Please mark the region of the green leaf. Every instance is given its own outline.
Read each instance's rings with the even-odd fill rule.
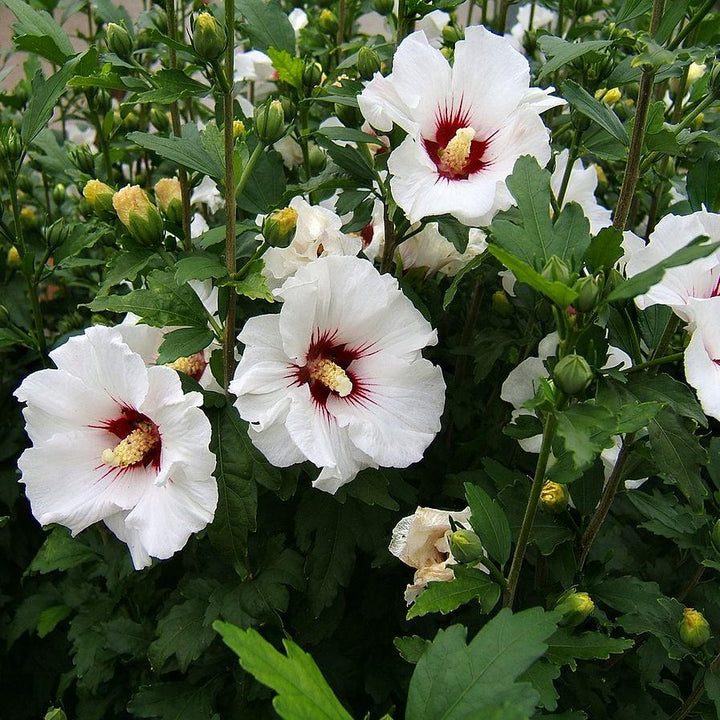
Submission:
[[[566,79],[561,86],[561,94],[575,109],[599,125],[626,148],[629,144],[629,139],[627,131],[614,111],[606,104],[595,98],[574,81]]]
[[[38,637],[43,638],[52,632],[58,624],[72,613],[72,609],[66,605],[55,605],[43,610],[38,617],[37,628]]]
[[[344,486],[344,490],[351,496],[368,505],[376,505],[394,511],[399,510],[399,505],[390,494],[389,489],[392,480],[400,475],[395,470],[384,468],[367,468],[359,473],[352,482]]]
[[[231,624],[216,621],[213,626],[228,646],[238,655],[241,666],[260,682],[273,689],[277,694],[273,701],[274,710],[285,720],[352,720],[327,683],[311,656],[290,640],[282,640],[286,655],[279,652],[258,633],[254,629],[243,630]]]
[[[566,452],[570,454],[576,468],[584,468],[591,464],[597,455],[604,449],[612,446],[611,438],[615,431],[616,426],[615,419],[610,411],[606,408],[589,401],[573,405],[558,414],[557,436],[562,442]]]
[[[44,574],[58,570],[67,570],[89,561],[98,559],[97,554],[85,545],[71,537],[67,529],[59,527],[55,527],[45,541],[29,566],[28,572]]]
[[[175,279],[178,285],[182,285],[192,279],[201,280],[206,280],[212,278],[221,278],[227,275],[227,270],[215,255],[195,252],[192,256],[178,260],[176,264]]]
[[[577,666],[576,660],[608,659],[610,655],[624,652],[633,646],[633,640],[625,638],[611,638],[601,632],[590,631],[579,633],[567,628],[560,628],[547,640],[548,648],[546,654],[547,660],[556,665],[569,665],[573,672]]]
[[[43,39],[46,43],[36,46],[34,51],[39,53],[56,65],[63,65],[68,57],[74,55],[75,51],[67,35],[55,21],[50,14],[43,10],[39,11],[34,10],[29,4],[20,0],[1,0],[12,11],[19,22],[12,27],[20,38],[16,38],[16,44],[22,49],[28,49],[19,40],[27,36]],[[40,51],[44,48],[44,52]]]
[[[192,97],[203,97],[211,91],[211,87],[187,76],[183,71],[176,69],[163,69],[154,75],[157,87],[134,96],[128,103],[132,104],[139,103],[145,103],[170,104],[180,99]]]
[[[555,304],[564,309],[575,301],[579,295],[574,290],[565,284],[558,281],[550,281],[545,278],[528,264],[504,249],[494,244],[489,244],[488,249],[490,253],[512,271],[518,281],[525,283],[552,300]]]
[[[268,55],[271,59],[273,65],[277,71],[279,80],[288,84],[300,91],[304,88],[302,78],[304,67],[304,63],[302,59],[285,50],[278,50],[272,47],[267,50]]]
[[[152,626],[147,620],[142,624],[123,616],[118,616],[102,624],[102,630],[108,648],[119,654],[138,655],[145,653],[153,638],[154,634]]]
[[[273,295],[267,284],[267,279],[263,273],[264,263],[262,259],[257,259],[249,265],[245,274],[240,280],[228,280],[221,283],[223,285],[229,285],[235,288],[237,294],[253,299],[261,299],[273,303],[276,299]]]
[[[238,207],[249,213],[265,214],[277,208],[286,190],[285,173],[281,155],[273,150],[262,154],[253,171],[243,193],[238,198]]]
[[[99,296],[87,306],[94,311],[108,311],[120,313],[132,312],[139,316],[143,323],[157,327],[176,326],[191,326],[205,328],[207,324],[207,313],[201,301],[189,285],[178,286],[171,271],[155,270],[147,276],[148,289],[135,290],[125,295]]]
[[[657,264],[635,275],[619,285],[610,293],[606,300],[610,303],[622,300],[628,300],[646,292],[654,285],[661,281],[666,269],[687,264],[711,254],[720,247],[720,242],[706,243],[704,236],[699,236],[685,246]]]
[[[204,652],[213,640],[215,636],[211,627],[204,624],[207,607],[207,601],[201,598],[194,597],[172,606],[167,614],[159,620],[156,631],[157,639],[152,642],[148,649],[148,656],[154,672],[160,673],[166,661],[174,655],[177,659],[181,671],[185,672],[192,662]]]
[[[425,651],[432,643],[428,640],[416,635],[411,636],[397,637],[393,640],[393,643],[404,660],[414,665],[418,662],[420,658]]]
[[[467,501],[471,511],[470,523],[480,539],[484,548],[488,551],[490,557],[502,565],[509,559],[511,547],[511,532],[507,518],[501,506],[494,500],[479,486],[465,483],[465,492]]]
[[[540,660],[535,663],[519,678],[520,682],[527,682],[531,684],[540,696],[539,705],[544,708],[550,711],[554,711],[557,707],[557,701],[559,694],[555,688],[553,683],[560,675],[560,668],[555,665]]]
[[[623,4],[618,11],[614,22],[621,23],[626,22],[649,12],[652,6],[652,0],[625,0]]]
[[[192,356],[208,347],[214,338],[213,333],[208,328],[194,327],[192,328],[182,328],[166,333],[160,346],[156,364],[160,365],[173,362],[179,358]]]
[[[591,272],[596,272],[603,269],[608,270],[614,267],[617,261],[623,256],[624,252],[622,246],[623,236],[622,232],[613,227],[608,227],[601,230],[591,241],[589,246],[585,252],[584,259],[586,265]]]
[[[693,544],[693,537],[699,529],[707,524],[707,519],[693,512],[689,507],[679,504],[673,493],[661,493],[657,490],[650,494],[638,490],[628,494],[628,498],[638,511],[649,519],[640,526],[657,535],[674,540],[681,547],[690,548]]]
[[[720,159],[717,152],[704,152],[699,160],[693,164],[687,174],[687,190],[690,206],[693,211],[698,211],[704,208],[711,212],[720,212]]]
[[[443,310],[447,309],[454,299],[461,280],[469,273],[479,267],[485,259],[485,255],[483,254],[475,257],[469,262],[454,276],[450,285],[446,291],[443,300]]]
[[[371,187],[375,180],[375,175],[374,171],[363,154],[358,149],[348,146],[339,146],[328,138],[322,135],[316,135],[317,143],[326,150],[332,159],[337,165],[354,178],[360,181],[360,187]]]
[[[704,675],[704,687],[708,697],[713,702],[716,712],[720,717],[720,677],[708,669]]]
[[[612,40],[595,40],[583,42],[569,42],[551,35],[544,35],[538,38],[538,44],[549,60],[542,68],[537,78],[539,82],[548,75],[564,65],[590,52],[600,50],[612,44]]]
[[[239,416],[234,406],[227,406],[221,410],[214,410],[210,416],[213,433],[211,448],[217,459],[215,474],[218,481],[219,499],[214,520],[208,531],[211,542],[222,558],[242,575],[247,565],[247,534],[256,529],[257,491],[255,476],[259,469],[266,461],[260,459],[249,438],[247,425]]]
[[[243,0],[240,10],[247,23],[246,29],[254,49],[265,51],[269,48],[274,48],[285,51],[294,55],[296,40],[294,30],[285,13],[278,3],[273,0]]]
[[[207,685],[195,686],[185,682],[166,682],[143,686],[133,695],[127,706],[128,712],[137,717],[144,718],[161,718],[161,720],[181,720],[185,718],[210,718],[212,714],[212,704],[210,690]]]
[[[509,609],[504,609],[484,626],[471,642],[466,646],[466,627],[455,625],[438,632],[432,644],[419,659],[410,682],[406,715],[406,720],[459,720],[463,718],[478,717],[481,710],[485,718],[505,707],[521,713],[518,717],[529,717],[534,711],[539,695],[529,684],[515,681],[548,649],[544,641],[555,631],[559,616],[555,613],[547,613],[539,608],[532,608],[513,615]]]
[[[162,137],[156,134],[139,132],[128,133],[127,138],[141,147],[153,151],[162,157],[173,161],[183,166],[209,176],[219,182],[223,182],[225,171],[223,157],[216,152],[210,152],[204,143],[202,137],[194,124],[187,124],[182,127],[182,137]]]
[[[338,140],[351,142],[372,144],[380,146],[385,145],[377,137],[353,128],[333,126],[320,128],[315,132],[334,141]]]
[[[482,613],[490,613],[500,598],[500,587],[492,581],[487,574],[476,568],[454,566],[455,579],[447,582],[430,582],[426,589],[422,591],[407,613],[407,620],[435,612],[446,614],[473,600],[478,599]]]

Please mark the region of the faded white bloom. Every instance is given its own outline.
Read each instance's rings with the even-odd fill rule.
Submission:
[[[224,197],[214,181],[208,176],[204,176],[201,182],[193,190],[190,200],[191,205],[200,204],[205,204],[211,214],[217,212],[220,208],[224,207],[225,202]]]
[[[288,18],[297,36],[298,32],[308,25],[308,17],[304,10],[296,7],[288,14]]]
[[[428,582],[451,581],[455,578],[452,566],[456,562],[452,555],[449,544],[449,537],[452,532],[449,518],[462,527],[468,528],[471,513],[469,508],[456,512],[424,507],[418,507],[414,514],[401,519],[393,530],[389,551],[407,565],[416,569],[412,584],[408,585],[405,592],[405,599],[408,605],[412,604]]]

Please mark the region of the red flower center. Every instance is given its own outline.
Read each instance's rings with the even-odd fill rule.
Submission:
[[[439,109],[436,118],[435,139],[423,138],[423,144],[427,153],[436,166],[441,177],[451,180],[466,179],[471,175],[478,172],[491,163],[484,158],[491,139],[479,139],[475,137],[475,130],[470,126],[468,110],[463,110],[462,102],[457,110],[445,108]]]
[[[139,467],[151,467],[155,470],[159,470],[162,444],[158,426],[147,416],[127,406],[122,406],[120,412],[120,416],[111,420],[107,420],[96,426],[90,426],[103,429],[116,437],[119,442],[104,451],[102,459],[104,464],[124,470]]]

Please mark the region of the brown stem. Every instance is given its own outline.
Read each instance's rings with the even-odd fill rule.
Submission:
[[[697,685],[679,709],[671,716],[670,720],[684,720],[701,698],[704,693],[705,687],[704,675],[703,678]],[[705,672],[713,673],[720,668],[720,653],[713,660]]]
[[[690,592],[695,588],[702,578],[705,571],[705,566],[700,565],[688,583],[675,598],[680,602],[683,602]]]

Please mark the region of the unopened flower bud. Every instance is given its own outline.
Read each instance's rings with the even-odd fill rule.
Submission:
[[[20,218],[22,226],[27,230],[33,230],[37,228],[39,224],[39,221],[33,208],[26,206],[20,210]]]
[[[106,28],[106,42],[110,51],[114,53],[119,57],[124,60],[130,59],[133,49],[133,42],[127,30],[123,27],[115,23],[109,22]]]
[[[462,33],[459,29],[452,25],[449,24],[442,28],[442,37],[443,41],[446,45],[453,46],[460,40],[462,39]]]
[[[225,49],[227,42],[227,38],[225,30],[217,21],[215,17],[209,12],[203,11],[198,14],[195,20],[193,38],[193,46],[197,53],[205,60],[210,61],[217,59]]]
[[[553,254],[550,258],[543,269],[541,273],[544,278],[551,281],[557,281],[563,283],[567,283],[570,276],[570,272],[566,264],[557,256]]]
[[[572,288],[578,293],[578,297],[574,303],[574,307],[580,312],[586,313],[592,311],[596,306],[600,297],[600,286],[598,281],[595,277],[587,276],[579,279]]]
[[[170,126],[170,119],[167,113],[157,107],[153,107],[150,111],[150,120],[153,125],[159,132],[163,133],[168,131]]]
[[[298,214],[293,207],[287,207],[274,212],[267,216],[263,224],[262,232],[265,240],[270,246],[277,247],[287,247],[293,239],[296,230]]]
[[[262,105],[256,110],[255,117],[255,128],[258,138],[263,142],[267,144],[272,144],[283,136],[285,131],[284,120],[284,114],[281,102],[277,100],[273,100]]]
[[[168,29],[168,22],[166,10],[160,5],[154,3],[148,13],[152,22],[161,33],[166,34]]]
[[[375,50],[367,47],[361,47],[358,53],[357,66],[358,72],[361,77],[366,80],[371,80],[375,73],[380,71],[381,67],[381,61],[379,56]]]
[[[575,0],[575,5],[574,12],[576,16],[580,16],[587,15],[592,12],[594,4],[593,0]]]
[[[48,247],[54,249],[66,242],[69,236],[70,229],[63,218],[61,218],[45,229],[45,239]]]
[[[602,88],[595,92],[595,98],[606,104],[611,105],[617,102],[622,96],[621,91],[616,87],[610,89]]]
[[[112,99],[110,93],[104,88],[90,88],[87,93],[88,103],[90,105],[91,109],[102,114],[108,113],[112,106]]]
[[[143,244],[153,247],[158,245],[162,241],[163,233],[163,222],[157,209],[150,201],[146,193],[138,185],[122,187],[113,197],[112,204],[121,222],[130,232],[133,237]]]
[[[565,357],[557,363],[553,371],[553,378],[557,386],[561,391],[570,396],[576,395],[584,391],[589,385],[593,378],[593,372],[584,357],[576,354],[572,354]]]
[[[693,648],[698,648],[705,644],[710,638],[711,632],[709,624],[700,611],[690,608],[683,609],[683,617],[678,624],[678,628],[681,640],[687,645]]]
[[[608,181],[607,176],[604,170],[601,166],[596,164],[597,165],[593,165],[598,179],[598,183],[600,186],[607,185]]]
[[[22,153],[22,143],[19,135],[13,126],[7,125],[0,132],[0,163],[4,168],[13,170]]]
[[[554,609],[562,614],[563,618],[560,620],[559,625],[567,627],[575,627],[580,624],[594,612],[595,604],[587,592],[576,592],[572,590],[563,594],[558,601]]]
[[[378,13],[382,15],[386,15],[392,12],[394,4],[393,0],[372,0],[372,6],[374,10]]]
[[[89,175],[94,174],[94,156],[90,149],[87,145],[79,145],[70,149],[68,153],[71,160],[81,171]]]
[[[449,542],[450,551],[454,559],[459,563],[475,563],[484,557],[483,547],[479,537],[474,532],[464,529],[458,529],[450,535]]]
[[[244,138],[246,133],[244,122],[240,120],[234,120],[233,123],[233,138],[236,140]]]
[[[327,164],[327,155],[321,148],[315,145],[310,145],[308,153],[311,172],[314,176],[320,174],[325,168]]]
[[[304,87],[308,90],[312,90],[320,83],[323,74],[322,67],[319,63],[310,59],[311,60],[306,61],[302,78]]]
[[[325,33],[331,36],[336,36],[338,29],[338,18],[330,9],[323,9],[320,14],[318,22],[320,29]]]
[[[61,205],[65,201],[66,195],[66,189],[65,185],[61,183],[57,183],[53,188],[51,193],[53,201],[58,205]]]
[[[14,245],[10,247],[7,253],[6,260],[6,265],[11,268],[18,268],[21,264],[21,260],[19,252],[16,246]]]
[[[297,108],[295,104],[292,99],[287,96],[282,96],[280,99],[283,109],[285,123],[288,124],[294,122],[297,112]]]
[[[177,178],[162,178],[155,184],[154,189],[157,205],[161,212],[172,222],[178,224],[182,223],[182,198],[180,182]]]
[[[139,127],[139,117],[135,112],[131,110],[122,118],[122,125],[126,130],[131,131],[137,130]]]
[[[720,62],[716,61],[711,69],[710,74],[708,81],[708,90],[716,96],[720,95]]]
[[[507,293],[503,290],[497,290],[492,296],[492,308],[494,313],[503,318],[508,318],[512,316],[514,312],[514,308],[510,302]]]
[[[544,508],[554,513],[565,512],[569,501],[569,494],[566,486],[561,484],[550,481],[545,481],[541,490],[540,500]]]
[[[696,130],[700,130],[702,127],[704,123],[704,113],[700,112],[695,118],[693,121],[693,126]]]
[[[116,191],[98,179],[91,179],[85,186],[83,190],[83,195],[97,216],[102,219],[110,219],[115,215],[113,205],[113,197]]]

